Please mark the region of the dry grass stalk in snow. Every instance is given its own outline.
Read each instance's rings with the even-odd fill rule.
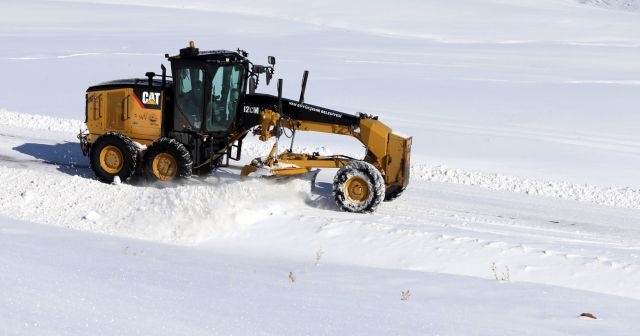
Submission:
[[[491,269],[492,272],[496,281],[510,281],[510,271],[508,266],[505,266],[505,271],[500,274],[499,276],[498,272],[497,267],[495,262],[492,262]]]

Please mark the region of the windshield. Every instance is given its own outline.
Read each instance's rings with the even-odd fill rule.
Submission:
[[[229,66],[221,66],[215,69],[212,79],[206,110],[206,131],[228,131],[235,119],[243,82],[243,67],[238,65],[231,65]]]

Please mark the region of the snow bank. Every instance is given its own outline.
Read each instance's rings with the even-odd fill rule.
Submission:
[[[560,198],[592,203],[609,206],[628,208],[640,208],[640,190],[628,188],[602,187],[586,184],[581,185],[564,182],[556,182],[513,177],[500,174],[489,174],[449,168],[445,166],[413,166],[411,172],[413,178],[429,181],[451,183],[478,186],[490,189],[522,193],[526,194]]]
[[[82,128],[84,128],[83,122],[79,120],[59,118],[41,115],[37,115],[22,113],[8,111],[4,109],[0,109],[0,125],[4,125],[14,127],[62,132],[71,133],[77,133]]]

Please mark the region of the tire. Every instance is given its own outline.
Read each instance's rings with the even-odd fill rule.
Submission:
[[[145,167],[145,175],[152,181],[165,181],[180,180],[186,178],[192,175],[192,159],[190,153],[184,145],[174,139],[166,138],[162,138],[155,141],[147,147],[144,157]]]
[[[137,163],[138,147],[126,136],[116,132],[107,132],[98,138],[91,147],[89,157],[90,161],[90,165],[96,176],[101,181],[107,183],[112,183],[117,175],[122,183],[135,174]]]
[[[362,213],[373,212],[385,197],[385,187],[384,180],[379,170],[369,163],[355,160],[349,162],[343,167],[339,169],[334,179],[333,186],[333,193],[336,203],[340,209],[350,212]]]
[[[393,187],[387,189],[385,193],[385,196],[384,201],[387,202],[392,201],[401,196],[403,194],[402,193],[407,189],[399,186],[391,186]]]

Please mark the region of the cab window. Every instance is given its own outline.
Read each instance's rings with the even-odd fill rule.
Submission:
[[[181,125],[186,121],[189,124],[184,126],[189,126],[195,129],[199,129],[201,125],[202,107],[204,102],[203,91],[204,69],[197,67],[191,67],[187,66],[179,70],[177,83],[176,98],[175,97],[176,103],[177,111],[182,120]]]

